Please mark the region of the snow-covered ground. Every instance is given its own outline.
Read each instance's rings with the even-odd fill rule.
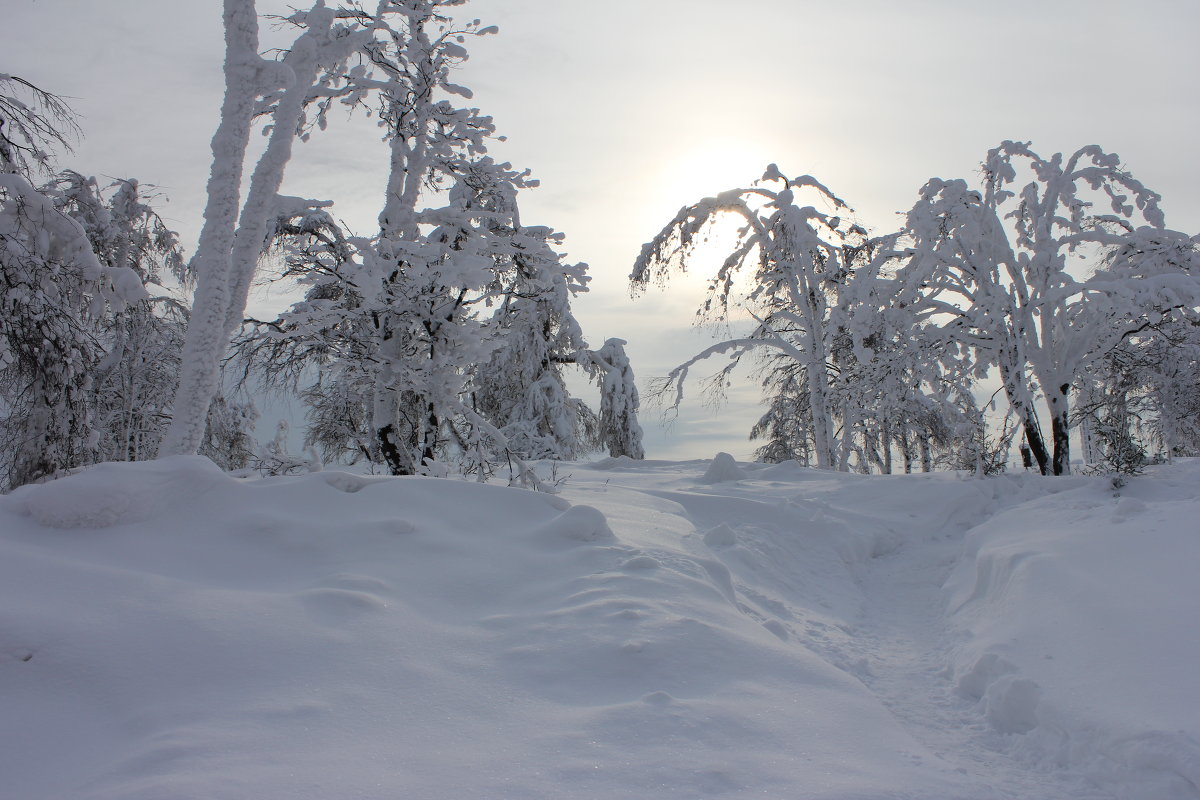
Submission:
[[[558,466],[559,496],[450,480],[373,478],[332,471],[294,478],[234,479],[199,458],[103,466],[49,484],[23,488],[0,501],[0,797],[16,800],[451,798],[1034,798],[1200,798],[1200,461],[1157,468],[1116,492],[1107,478],[1011,476],[980,481],[947,474],[881,477],[832,474],[785,465],[612,460]]]

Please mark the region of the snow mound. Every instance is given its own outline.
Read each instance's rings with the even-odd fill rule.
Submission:
[[[609,456],[581,465],[589,469],[599,471],[620,471],[641,472],[650,467],[676,467],[680,462],[645,459],[640,460],[624,455],[614,457]]]
[[[729,453],[719,452],[712,460],[708,468],[699,481],[705,484],[713,484],[746,479],[748,474],[737,465],[734,458]]]
[[[20,488],[4,499],[4,509],[31,516],[40,525],[56,529],[103,528],[147,520],[159,515],[191,498],[234,481],[210,461],[200,457],[177,456],[157,462],[145,462],[133,464],[99,464],[58,480]]]
[[[603,513],[591,506],[582,505],[571,507],[539,528],[541,535],[551,538],[559,538],[583,542],[607,541],[615,538]]]

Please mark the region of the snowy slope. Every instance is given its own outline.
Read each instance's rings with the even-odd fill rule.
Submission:
[[[865,798],[1200,798],[1199,595],[1192,574],[1200,552],[1200,463],[1182,463],[1133,481],[1117,498],[1105,478],[966,480],[950,474],[862,478],[781,465],[613,460],[557,467],[566,478],[559,497],[456,481],[362,477],[333,471],[295,478],[235,480],[198,458],[177,458],[149,464],[103,465],[47,485],[22,488],[0,503],[0,797],[27,800],[150,798],[598,798],[711,797]]]

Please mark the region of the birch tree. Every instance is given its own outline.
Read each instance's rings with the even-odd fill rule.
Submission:
[[[750,188],[730,190],[683,209],[641,252],[630,277],[636,289],[653,280],[664,280],[673,270],[686,268],[694,248],[708,226],[723,216],[735,218],[740,226],[734,245],[711,281],[704,312],[727,321],[735,311],[749,315],[756,325],[749,334],[712,345],[670,372],[665,385],[679,404],[689,372],[698,363],[719,354],[731,359],[721,375],[729,375],[745,354],[763,350],[781,353],[798,363],[790,378],[801,385],[811,422],[812,454],[818,469],[847,468],[847,452],[835,434],[835,384],[837,373],[833,350],[840,323],[841,295],[855,268],[872,252],[865,230],[842,217],[852,210],[811,175],[789,180],[772,164],[760,180]],[[796,202],[796,190],[811,192],[825,210]],[[743,299],[736,292],[738,278],[746,277],[750,287]]]
[[[188,308],[165,284],[172,283],[181,291],[191,284],[176,235],[150,205],[146,191],[133,179],[118,180],[102,190],[96,180],[68,170],[57,177],[52,186],[52,195],[58,208],[81,225],[96,256],[106,268],[124,268],[132,271],[147,289],[147,297],[90,317],[89,324],[98,347],[97,360],[89,366],[93,408],[92,435],[97,441],[95,460],[141,460],[155,457],[161,437],[170,418],[170,405],[178,373]]]
[[[495,295],[495,306],[488,322],[487,336],[492,344],[492,353],[473,378],[473,403],[480,413],[503,431],[512,450],[525,458],[573,460],[598,447],[600,436],[600,419],[585,402],[570,395],[564,374],[569,366],[578,365],[588,345],[569,303],[587,288],[586,264],[567,264],[554,248],[562,238],[547,227],[522,227],[515,216],[511,234],[515,249],[506,266],[497,273],[496,282],[487,289]]]
[[[566,391],[560,371],[587,345],[569,309],[569,299],[587,285],[585,265],[566,265],[550,245],[558,238],[549,228],[522,225],[517,209],[517,192],[536,184],[526,174],[489,158],[486,147],[496,128],[479,110],[455,104],[471,91],[450,81],[452,71],[467,59],[466,40],[495,32],[476,21],[460,26],[441,11],[459,2],[380,2],[373,13],[354,5],[338,13],[372,34],[360,46],[361,62],[334,81],[342,90],[327,99],[372,109],[383,130],[389,169],[376,236],[347,236],[325,211],[313,206],[283,215],[277,230],[289,240],[288,272],[309,287],[305,300],[271,323],[261,323],[241,347],[251,362],[258,361],[268,380],[284,376],[295,385],[317,375],[302,391],[310,407],[310,440],[322,447],[326,459],[363,456],[398,475],[442,471],[446,458],[483,474],[506,457],[574,456],[590,448],[596,436],[596,416]]]
[[[191,267],[197,281],[184,347],[179,385],[175,395],[172,421],[161,446],[163,454],[195,453],[201,445],[210,402],[220,389],[220,361],[225,355],[233,329],[241,325],[246,298],[294,141],[304,125],[304,117],[323,66],[337,72],[337,65],[353,48],[355,32],[334,23],[335,15],[320,0],[307,12],[297,12],[288,18],[304,30],[280,62],[264,59],[258,53],[258,19],[254,0],[224,0],[225,56],[224,69],[226,88],[219,124],[211,145],[213,157],[203,224]],[[240,193],[248,141],[254,118],[261,113],[270,113],[272,135],[253,171],[244,205]]]
[[[998,369],[1009,404],[1023,425],[1025,441],[1044,474],[1064,474],[1070,470],[1070,392],[1084,365],[1105,353],[1162,310],[1195,302],[1195,280],[1178,267],[1186,236],[1165,230],[1158,196],[1122,169],[1118,158],[1093,145],[1044,159],[1024,143],[1006,141],[987,154],[982,192],[970,189],[964,180],[928,181],[908,218],[905,232],[912,242],[897,294],[898,301],[920,309],[918,319],[937,327],[945,339],[973,352],[980,377],[992,366]],[[1112,251],[1137,256],[1139,267],[1118,280],[1085,278],[1077,274]],[[1036,406],[1039,396],[1045,403],[1051,425],[1051,445],[1046,443]],[[1128,319],[1126,326],[1112,326],[1114,317]]]

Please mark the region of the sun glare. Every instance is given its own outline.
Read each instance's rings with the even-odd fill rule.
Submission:
[[[657,188],[653,202],[647,204],[647,210],[656,216],[650,227],[664,224],[679,208],[728,190],[748,187],[761,177],[769,163],[768,148],[757,142],[739,140],[730,136],[682,142],[673,159],[664,160],[652,185]],[[677,289],[700,298],[707,291],[710,280],[736,245],[739,220],[730,213],[717,220],[705,229],[700,240],[689,255],[687,272],[671,279],[678,282]]]
[[[698,142],[684,144],[676,153],[675,157],[665,163],[656,183],[662,194],[667,195],[679,206],[731,189],[745,187],[761,177],[771,160],[766,148],[757,143],[730,138],[716,138]]]

